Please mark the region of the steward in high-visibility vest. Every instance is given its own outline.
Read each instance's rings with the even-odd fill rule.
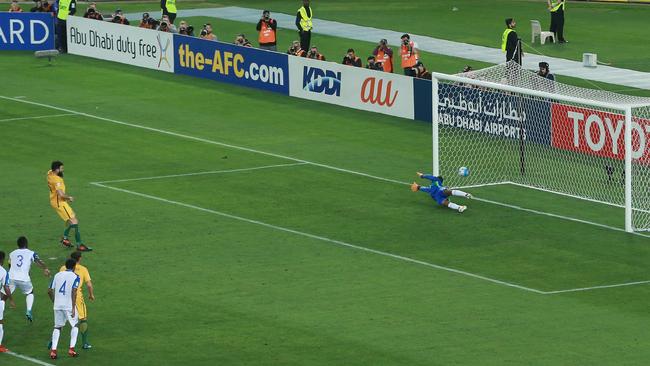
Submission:
[[[556,41],[560,43],[564,43],[568,42],[564,38],[563,34],[564,26],[564,16],[566,1],[564,0],[547,0],[547,5],[549,10],[551,14],[551,20],[550,31],[554,33],[556,37]]]
[[[388,45],[386,39],[382,39],[378,45],[373,52],[373,54],[375,57],[374,61],[381,64],[381,66],[384,72],[393,73],[393,51]]]
[[[506,53],[506,62],[511,61],[515,61],[521,65],[521,57],[523,53],[520,46],[520,40],[515,30],[516,24],[515,19],[509,18],[505,20],[507,27],[503,33],[502,38],[502,42],[501,47],[502,51]]]
[[[62,53],[67,53],[67,19],[69,15],[74,15],[76,12],[76,0],[59,0],[56,4],[56,11],[57,17],[56,21],[57,49]]]
[[[163,16],[166,15],[168,16],[171,23],[173,24],[175,19],[177,15],[176,0],[161,0],[161,4],[162,14]]]
[[[270,18],[270,12],[264,9],[262,17],[257,24],[256,28],[259,33],[259,37],[258,39],[260,48],[268,50],[277,51],[277,20]]]
[[[413,69],[419,60],[419,50],[417,49],[417,45],[414,41],[410,40],[410,35],[404,34],[401,38],[402,43],[400,52],[401,58],[401,66],[403,69],[405,75],[415,77],[417,72]]]
[[[296,25],[298,29],[300,37],[301,48],[304,50],[310,49],[311,33],[312,28],[313,30],[313,25],[312,21],[313,15],[309,0],[303,0],[303,6],[298,10],[296,18]]]

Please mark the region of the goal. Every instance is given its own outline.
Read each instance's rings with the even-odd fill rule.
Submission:
[[[508,184],[526,187],[619,207],[625,208],[625,231],[650,230],[650,99],[566,85],[543,78],[513,62],[457,75],[433,74],[433,174],[445,176],[450,183],[459,186],[476,186]],[[462,165],[468,167],[472,173],[467,177],[459,177],[457,171]]]

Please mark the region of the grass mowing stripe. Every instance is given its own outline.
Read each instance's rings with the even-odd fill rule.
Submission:
[[[9,351],[5,353],[7,354],[33,363],[44,366],[55,366],[55,365],[33,358],[26,356],[10,351]]]
[[[162,179],[181,177],[195,176],[217,174],[221,174],[239,172],[251,171],[284,167],[290,167],[295,166],[306,165],[309,163],[292,163],[290,164],[281,164],[262,166],[258,167],[235,169],[225,170],[209,171],[190,173],[179,174],[148,177],[135,178],[114,180],[107,181],[95,182],[93,183],[114,183],[127,182]]]
[[[380,255],[441,270],[479,279],[501,285],[539,294],[546,294],[543,291],[499,280],[476,274],[423,261],[399,255],[368,248],[329,238],[270,224],[264,222],[230,214],[206,208],[142,193],[106,185],[94,182],[93,185],[141,197],[196,210],[265,227],[272,229],[331,243],[337,245]]]
[[[0,95],[0,99],[9,100],[67,112],[73,114],[104,121],[120,125],[136,128],[191,140],[245,151],[279,158],[329,169],[342,172],[366,177],[382,181],[405,185],[409,185],[410,183],[377,176],[355,171],[287,156],[263,151],[241,146],[229,144],[207,139],[155,128],[116,120],[89,114],[46,104],[3,96]],[[490,200],[474,198],[480,201],[531,213],[585,224],[616,231],[628,233],[623,229],[594,222],[561,215],[540,211]],[[645,237],[649,236],[634,231],[632,234]]]

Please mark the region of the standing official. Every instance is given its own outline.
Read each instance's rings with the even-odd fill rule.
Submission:
[[[313,25],[312,21],[313,15],[309,0],[303,0],[303,6],[298,10],[295,23],[298,29],[300,37],[301,48],[304,50],[310,49],[311,33],[312,28],[313,30]]]
[[[161,2],[162,16],[167,15],[171,24],[174,24],[174,21],[177,15],[176,0],[161,0]]]
[[[56,23],[57,45],[58,43],[57,49],[62,53],[67,53],[67,19],[69,15],[74,15],[76,11],[76,0],[58,0],[57,3],[56,10],[57,16]]]
[[[277,20],[270,18],[270,10],[264,10],[261,18],[258,22],[256,28],[259,33],[259,47],[264,50],[277,51]]]
[[[502,51],[506,53],[506,62],[513,61],[517,62],[520,66],[522,63],[522,59],[523,53],[521,49],[521,42],[515,30],[516,26],[515,20],[511,18],[507,18],[505,21],[507,27],[504,32],[502,36]]]
[[[554,33],[556,38],[559,43],[567,43],[563,36],[564,24],[564,20],[565,0],[547,0],[548,8],[551,14],[550,31]]]

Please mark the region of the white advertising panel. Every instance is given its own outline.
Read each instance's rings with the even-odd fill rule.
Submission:
[[[290,87],[290,96],[340,105],[352,108],[386,114],[410,119],[414,119],[414,110],[413,79],[406,76],[387,73],[333,63],[297,57],[289,57]]]
[[[74,16],[70,16],[67,21],[68,52],[74,54],[133,65],[168,72],[174,72],[174,56],[173,37],[171,33],[162,32]]]

